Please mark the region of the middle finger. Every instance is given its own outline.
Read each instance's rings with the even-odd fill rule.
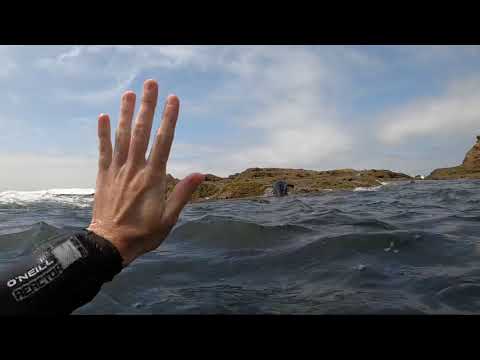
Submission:
[[[158,86],[155,80],[148,80],[144,82],[143,94],[139,113],[136,119],[134,130],[130,145],[130,149],[129,160],[133,162],[133,164],[144,164],[146,160],[145,156],[149,141],[158,95]]]

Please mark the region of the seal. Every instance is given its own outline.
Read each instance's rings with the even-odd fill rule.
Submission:
[[[287,182],[282,180],[278,180],[274,182],[273,187],[273,194],[276,196],[284,196],[288,195],[288,188],[291,187],[293,188],[293,185],[287,184]]]

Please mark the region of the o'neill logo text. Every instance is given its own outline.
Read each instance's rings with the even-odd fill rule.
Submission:
[[[13,287],[26,281],[30,279],[40,273],[46,269],[51,265],[55,263],[54,262],[50,260],[47,259],[42,263],[32,268],[23,274],[15,277],[7,282],[7,286],[9,287]]]

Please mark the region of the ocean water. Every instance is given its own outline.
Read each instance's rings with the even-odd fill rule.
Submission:
[[[406,182],[392,183],[369,190],[329,192],[300,196],[207,202],[188,205],[175,228],[160,248],[138,259],[111,282],[107,284],[92,302],[77,310],[75,314],[414,314],[439,314],[480,313],[480,181],[419,181],[413,184]],[[6,268],[11,259],[29,250],[36,243],[46,241],[50,236],[88,226],[92,212],[92,189],[59,189],[39,192],[0,192],[0,271]]]

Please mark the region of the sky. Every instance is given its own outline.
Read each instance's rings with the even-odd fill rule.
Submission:
[[[281,167],[325,170],[341,168],[368,169],[388,169],[414,175],[428,175],[434,168],[458,165],[480,132],[480,46],[172,46],[0,46],[0,190],[36,190],[56,188],[94,188],[97,169],[97,118],[100,113],[109,113],[113,132],[117,124],[121,93],[131,89],[140,95],[143,81],[152,78],[158,80],[161,102],[169,94],[176,94],[181,100],[180,115],[167,171],[179,179],[195,171],[225,176],[253,167]],[[161,112],[155,115],[154,128],[158,128]]]

